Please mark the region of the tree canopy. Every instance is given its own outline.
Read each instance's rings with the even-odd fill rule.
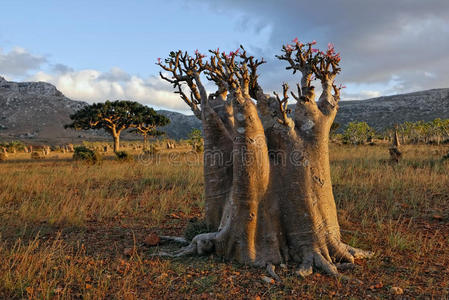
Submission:
[[[96,130],[103,129],[110,133],[114,139],[114,151],[118,151],[120,133],[124,130],[130,128],[137,128],[139,131],[148,129],[147,135],[158,126],[163,126],[169,124],[169,119],[157,113],[153,108],[146,106],[134,101],[120,100],[108,101],[104,103],[95,103],[84,107],[70,116],[73,121],[71,124],[65,125],[65,128],[72,128],[78,130],[85,130],[94,129]]]

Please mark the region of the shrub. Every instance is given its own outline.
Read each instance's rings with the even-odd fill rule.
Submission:
[[[122,161],[132,161],[134,159],[132,155],[125,151],[117,151],[116,153],[115,151],[116,158],[117,160]]]
[[[7,155],[6,154],[2,152],[1,154],[0,152],[0,163],[2,161],[6,161],[7,159]]]
[[[31,159],[44,159],[44,157],[42,153],[41,152],[37,152],[35,151],[31,153]]]
[[[363,144],[374,137],[375,133],[373,128],[372,128],[365,122],[350,122],[345,130],[343,134],[343,141],[346,143],[357,145],[359,144]]]
[[[74,148],[73,160],[80,160],[85,161],[89,163],[95,164],[101,162],[102,158],[100,154],[97,152],[87,148],[88,147],[83,146],[79,146]]]
[[[199,220],[196,218],[192,218],[189,222],[186,227],[184,234],[184,236],[187,240],[191,241],[196,235],[209,232],[206,222],[203,220]]]
[[[443,157],[443,161],[449,161],[449,152],[444,156]]]
[[[204,151],[204,143],[201,130],[197,129],[193,129],[189,134],[189,138],[188,142],[192,147],[195,152],[200,153]]]

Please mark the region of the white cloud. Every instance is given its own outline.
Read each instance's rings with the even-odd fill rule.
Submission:
[[[181,100],[177,94],[174,94],[171,86],[157,76],[151,76],[147,78],[143,78],[129,74],[118,68],[114,67],[109,72],[102,72],[90,69],[74,71],[69,70],[64,73],[48,73],[41,71],[28,78],[28,80],[35,81],[44,81],[54,84],[63,94],[72,99],[85,101],[90,103],[97,102],[103,102],[106,100],[131,100],[152,106],[156,106],[160,108],[165,108],[183,111],[188,111],[188,106]]]
[[[0,48],[0,69],[3,73],[15,76],[19,76],[26,75],[29,71],[34,70],[38,70],[41,66],[47,62],[47,59],[44,57],[31,54],[24,49],[19,47],[16,47],[7,53]]]

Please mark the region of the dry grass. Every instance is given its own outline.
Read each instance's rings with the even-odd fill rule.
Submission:
[[[448,146],[410,146],[405,148],[404,160],[398,165],[389,165],[387,146],[332,146],[331,155],[334,188],[344,240],[352,245],[376,251],[376,257],[367,261],[358,261],[356,269],[344,273],[361,281],[350,284],[318,274],[303,280],[294,275],[294,266],[278,271],[283,279],[282,284],[269,285],[261,280],[264,271],[234,264],[225,263],[214,257],[171,259],[150,259],[148,254],[153,250],[141,245],[145,235],[150,232],[181,235],[188,219],[201,216],[203,203],[202,194],[202,167],[200,163],[187,163],[193,158],[179,152],[162,152],[159,163],[139,160],[123,163],[106,159],[102,165],[89,165],[71,161],[69,154],[55,154],[43,160],[29,160],[29,155],[21,154],[12,155],[7,162],[0,163],[0,298],[108,298],[123,299],[146,298],[250,298],[258,296],[265,298],[344,298],[389,297],[390,286],[401,286],[409,297],[428,296],[438,298],[449,297],[449,163],[439,160],[448,150]],[[132,257],[123,256],[123,249],[134,248]],[[169,163],[175,156],[178,163]]]

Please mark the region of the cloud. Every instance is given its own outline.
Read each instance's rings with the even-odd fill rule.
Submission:
[[[90,103],[97,102],[103,102],[106,100],[131,100],[152,106],[182,111],[188,111],[188,107],[173,91],[170,85],[157,76],[151,76],[147,78],[143,78],[129,74],[118,68],[114,67],[109,72],[101,72],[97,70],[84,70],[74,71],[69,69],[64,73],[48,73],[41,71],[27,79],[31,81],[45,81],[53,84],[64,94],[68,97],[75,100],[82,100]]]
[[[365,83],[387,86],[393,75],[398,77],[403,83],[395,92],[402,92],[417,89],[426,89],[440,87],[447,87],[449,63],[449,39],[443,37],[449,36],[449,0],[402,0],[392,1],[388,0],[366,1],[343,0],[339,1],[330,0],[312,1],[284,0],[280,1],[262,0],[250,0],[246,1],[234,0],[213,1],[195,0],[203,4],[209,5],[210,9],[218,11],[226,9],[228,14],[239,13],[243,19],[252,20],[236,22],[240,30],[254,31],[260,29],[261,24],[270,29],[266,34],[267,43],[259,53],[269,60],[274,60],[273,55],[279,52],[280,46],[296,37],[306,41],[316,39],[322,48],[329,42],[333,42],[342,55],[342,74],[337,78],[339,82],[358,84]],[[271,88],[285,80],[291,80],[288,73],[280,68],[278,63],[267,63],[261,71],[263,83]],[[433,79],[423,73],[433,74]],[[380,93],[386,93],[390,87],[386,88]]]
[[[74,69],[67,66],[63,64],[57,63],[59,64],[56,64],[52,65],[52,71],[59,74],[63,74],[69,72],[73,72],[74,70]]]
[[[39,68],[48,61],[45,57],[44,57],[31,54],[24,49],[19,47],[16,47],[7,53],[0,48],[0,70],[2,73],[14,76],[19,76],[26,75],[29,71],[41,69]]]
[[[380,91],[376,90],[360,90],[359,92],[355,93],[345,93],[343,90],[342,95],[342,100],[360,100],[374,98],[379,97],[382,95]]]
[[[112,81],[120,81],[125,82],[130,80],[131,78],[131,76],[127,73],[119,68],[115,67],[114,67],[108,72],[106,72],[100,75],[99,79],[101,80]]]

